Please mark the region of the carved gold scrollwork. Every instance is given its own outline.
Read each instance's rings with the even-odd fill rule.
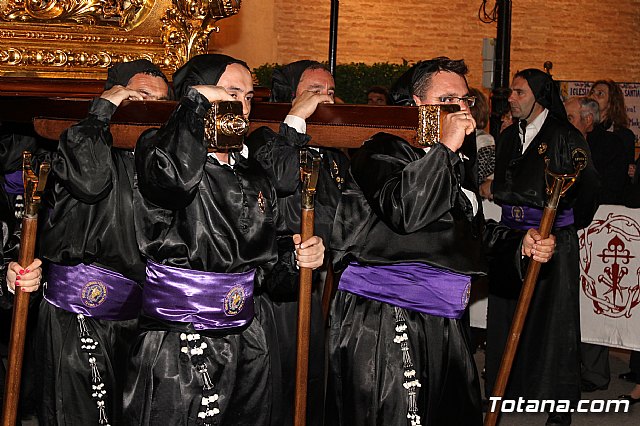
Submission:
[[[128,30],[132,29],[144,21],[155,4],[155,0],[1,0],[0,5],[0,20],[10,22],[40,22],[64,24],[72,23],[102,26],[113,26]]]
[[[72,68],[107,68],[113,63],[127,61],[131,61],[137,59],[147,59],[153,62],[159,63],[163,59],[158,55],[129,55],[117,54],[107,51],[92,52],[86,51],[78,51],[63,49],[30,49],[8,48],[6,49],[0,49],[0,64],[16,66],[18,65],[41,66]]]
[[[206,52],[210,34],[218,29],[215,22],[238,13],[241,1],[237,0],[173,0],[173,5],[162,18],[162,39],[166,52],[166,65],[172,68],[177,68],[194,56]]]
[[[102,78],[105,69],[115,63],[142,58],[149,59],[158,65],[169,74],[195,55],[206,52],[210,34],[217,30],[216,21],[237,14],[240,8],[240,0],[0,0],[0,75],[49,77],[54,78]]]
[[[12,66],[20,64],[22,60],[22,55],[20,51],[16,49],[11,48],[7,49],[0,50],[0,63],[5,63]]]

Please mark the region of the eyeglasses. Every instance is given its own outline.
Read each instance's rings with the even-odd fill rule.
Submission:
[[[463,102],[470,108],[474,106],[476,101],[476,97],[474,96],[465,96],[461,97],[453,96],[442,96],[438,98],[439,101],[445,104],[450,104]]]

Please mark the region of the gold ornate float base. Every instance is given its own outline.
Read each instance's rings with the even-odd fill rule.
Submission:
[[[150,60],[158,65],[169,75],[194,55],[206,52],[209,37],[212,32],[217,31],[216,22],[239,12],[240,0],[0,0],[0,77],[27,77],[89,79],[103,79],[108,67],[116,63],[143,58]]]

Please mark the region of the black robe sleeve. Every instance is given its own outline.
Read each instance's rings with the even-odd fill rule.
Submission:
[[[377,145],[375,150],[369,148],[367,143],[352,159],[351,171],[355,181],[362,190],[367,202],[382,220],[397,233],[404,234],[414,232],[436,221],[453,208],[458,199],[462,204],[471,207],[469,202],[462,193],[459,167],[462,163],[459,156],[441,144],[434,145],[430,151],[420,158],[415,158],[414,149],[408,145],[398,145],[400,152],[392,152],[382,145]]]
[[[474,215],[471,202],[462,190],[465,165],[458,154],[451,151],[444,145],[436,144],[428,152],[411,146],[403,139],[380,132],[362,146],[353,157],[350,170],[336,215],[331,243],[334,256],[334,267],[338,272],[354,261],[372,265],[418,262],[469,275],[483,275],[487,270],[481,247],[482,214]]]
[[[110,119],[117,107],[105,99],[97,98],[91,104],[88,117],[68,129],[62,134],[58,148],[58,153],[53,160],[52,168],[58,182],[62,184],[71,196],[85,203],[95,203],[105,197],[113,189],[112,172],[114,167],[111,157],[112,138],[109,128]]]
[[[141,136],[136,147],[136,166],[139,176],[138,181],[140,190],[143,196],[159,206],[174,210],[183,208],[190,204],[197,192],[199,183],[202,179],[207,155],[207,148],[204,139],[204,115],[211,106],[207,99],[192,87],[183,98],[166,125],[157,131],[151,130]]]
[[[281,123],[278,134],[267,127],[262,127],[251,133],[247,142],[251,155],[262,165],[275,187],[279,198],[294,195],[300,188],[300,177],[299,164],[300,150],[305,148],[311,138],[305,134],[301,134],[287,124]]]
[[[110,120],[117,107],[105,99],[97,98],[91,104],[88,116],[64,132],[59,142],[58,150],[52,161],[52,169],[55,182],[53,193],[53,207],[44,221],[40,241],[40,255],[49,261],[65,265],[88,264],[96,263],[120,273],[137,282],[143,281],[145,276],[145,265],[138,249],[134,219],[133,187],[134,161],[132,152],[112,147],[113,143],[110,127]]]

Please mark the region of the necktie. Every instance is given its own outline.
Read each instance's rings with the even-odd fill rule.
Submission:
[[[526,130],[527,124],[528,124],[526,120],[520,120],[519,122],[519,126],[522,131],[522,136],[521,140],[519,137],[520,142],[519,147],[519,152],[520,156],[523,153],[525,140]]]

